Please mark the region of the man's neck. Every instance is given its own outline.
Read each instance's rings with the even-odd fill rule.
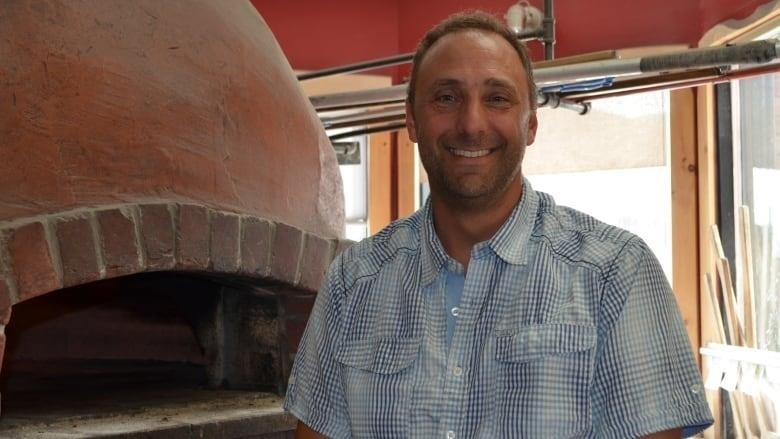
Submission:
[[[465,209],[436,197],[435,194],[431,197],[434,226],[446,253],[461,264],[467,269],[472,248],[477,244],[493,237],[510,216],[522,196],[522,182],[512,187],[500,198],[493,203],[480,209]]]

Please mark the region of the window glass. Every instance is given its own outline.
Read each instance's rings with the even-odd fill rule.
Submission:
[[[759,348],[780,351],[780,307],[778,303],[780,299],[780,197],[777,193],[780,189],[780,128],[778,117],[780,113],[780,73],[741,80],[732,84],[736,102],[732,102],[735,161],[735,206],[747,206],[751,215],[750,234],[752,265],[753,294],[756,305],[756,335]],[[737,269],[737,285],[743,285],[745,273]],[[737,250],[737,259],[745,257]],[[738,226],[735,235],[741,237]],[[735,212],[735,217],[739,217],[739,212]]]

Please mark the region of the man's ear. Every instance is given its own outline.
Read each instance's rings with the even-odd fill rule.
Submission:
[[[527,130],[527,134],[526,145],[530,145],[534,143],[535,139],[536,132],[538,127],[538,121],[536,111],[533,111],[529,117],[528,121]]]
[[[411,141],[417,143],[418,141],[417,134],[417,130],[413,115],[412,104],[407,100],[405,105],[406,117],[406,125],[409,136]]]

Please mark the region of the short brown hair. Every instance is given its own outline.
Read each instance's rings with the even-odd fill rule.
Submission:
[[[481,11],[473,10],[454,14],[443,21],[427,32],[418,45],[414,55],[411,75],[407,90],[407,100],[410,104],[414,104],[414,96],[420,63],[431,47],[440,39],[446,35],[465,30],[480,30],[496,34],[504,38],[516,51],[525,70],[531,108],[535,109],[537,105],[537,88],[533,78],[532,66],[525,46],[507,26],[491,14]]]

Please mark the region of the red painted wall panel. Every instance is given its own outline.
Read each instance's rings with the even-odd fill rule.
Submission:
[[[294,68],[301,69],[319,69],[412,51],[424,31],[450,14],[463,9],[480,8],[502,16],[513,0],[337,0],[326,2],[319,0],[251,0],[271,28]],[[704,32],[717,23],[732,18],[744,18],[767,0],[677,0],[668,2],[656,0],[603,0],[597,1],[555,0],[557,57],[608,49],[661,44],[683,44],[695,45]],[[542,59],[541,43],[529,42],[534,59]],[[532,4],[542,10],[544,0],[531,0]],[[382,73],[393,72],[387,68]]]
[[[341,0],[333,1],[311,0],[251,0],[275,35],[290,63],[294,69],[313,70],[398,54],[398,35],[399,21],[397,0]]]

